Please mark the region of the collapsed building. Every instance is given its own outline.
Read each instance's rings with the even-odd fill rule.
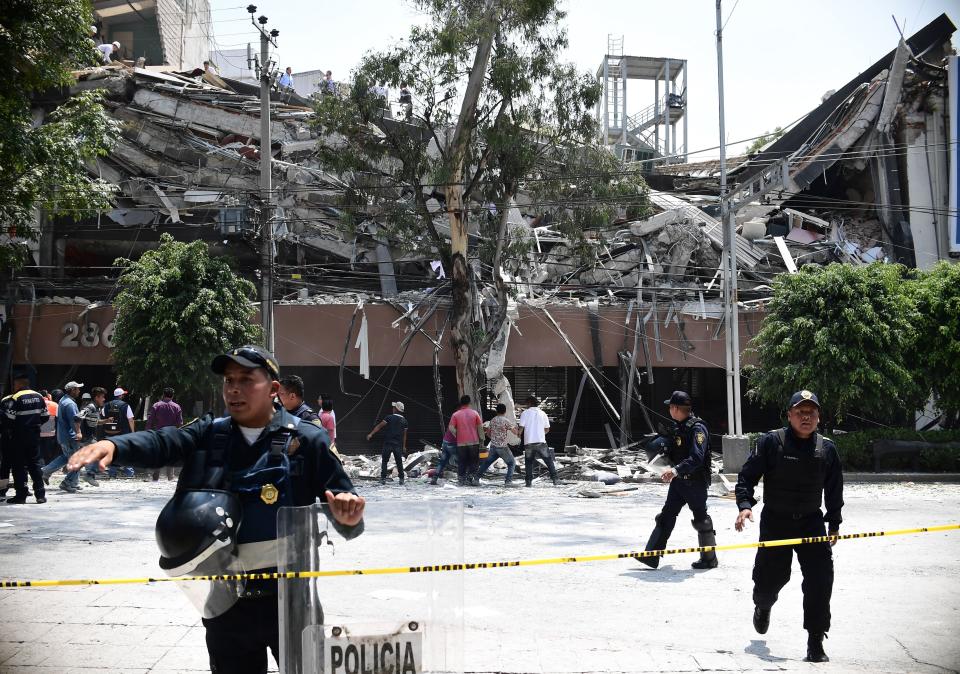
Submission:
[[[326,172],[316,160],[316,144],[340,141],[317,136],[310,101],[288,92],[271,94],[271,148],[260,147],[260,103],[249,84],[209,73],[115,64],[84,70],[60,97],[91,89],[103,92],[106,112],[120,124],[121,136],[111,152],[87,168],[117,187],[114,209],[84,220],[38,218],[39,238],[16,289],[26,302],[7,308],[14,330],[6,365],[34,368],[39,381],[115,381],[109,369],[117,257],[136,258],[169,231],[179,240],[206,240],[213,254],[232,257],[239,272],[253,279],[261,272],[260,153],[269,151],[273,181],[277,351],[280,362],[303,376],[310,391],[331,393],[338,401],[338,443],[347,453],[367,446],[364,436],[393,399],[406,401],[412,441],[436,442],[456,396],[451,350],[446,343],[449,288],[438,260],[413,256],[378,234],[375,219],[354,218],[347,228],[341,205],[351,177]],[[589,263],[520,196],[509,214],[510,221],[535,243],[526,264],[514,271],[510,318],[488,361],[488,407],[504,396],[538,394],[563,445],[622,446],[655,431],[664,414],[660,403],[676,387],[690,391],[698,411],[718,433],[724,432],[724,356],[718,166],[657,162],[648,197],[656,213],[640,221],[619,220],[586,238],[594,253]],[[863,263],[884,259],[922,266],[948,257],[948,160],[957,150],[948,136],[946,59],[954,25],[943,15],[848,83],[760,153],[732,161],[732,205],[737,211],[741,350],[758,330],[774,276],[806,264]],[[769,428],[777,416],[744,400],[744,428]],[[448,232],[442,188],[429,201],[439,231]],[[492,312],[492,294],[482,304],[479,323]],[[38,100],[38,117],[57,99]],[[387,111],[380,123],[405,124]]]

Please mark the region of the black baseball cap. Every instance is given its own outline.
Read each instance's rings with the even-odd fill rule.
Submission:
[[[665,405],[688,406],[692,407],[692,400],[688,393],[684,391],[678,390],[672,393],[670,398],[664,401]]]
[[[819,410],[820,406],[817,396],[811,391],[804,389],[793,394],[790,399],[788,406],[788,409],[792,409],[802,403],[807,402],[812,402]]]
[[[211,370],[217,374],[223,374],[228,363],[233,362],[248,368],[264,368],[273,379],[278,379],[280,375],[279,370],[279,365],[273,354],[260,346],[252,345],[246,345],[231,350],[224,354],[218,356],[212,361]]]

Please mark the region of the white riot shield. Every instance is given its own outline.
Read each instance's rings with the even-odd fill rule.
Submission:
[[[347,541],[326,518],[324,505],[280,509],[278,516],[278,568],[280,572],[401,568],[406,572],[393,574],[361,574],[279,581],[280,643],[280,671],[284,674],[347,674],[365,672],[388,674],[406,672],[463,672],[463,580],[461,571],[415,571],[421,567],[463,563],[463,503],[440,500],[420,502],[376,502],[366,504],[363,534]]]

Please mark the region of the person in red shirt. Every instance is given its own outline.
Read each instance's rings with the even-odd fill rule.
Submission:
[[[470,407],[471,399],[469,395],[465,395],[460,398],[460,408],[452,415],[448,430],[456,437],[458,464],[458,484],[474,486],[479,485],[479,476],[477,472],[479,465],[480,444],[485,441],[482,419],[478,412]]]

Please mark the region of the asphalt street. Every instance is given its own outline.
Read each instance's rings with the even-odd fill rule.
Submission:
[[[833,602],[833,626],[825,645],[832,662],[818,665],[801,662],[805,652],[798,564],[773,613],[770,631],[761,637],[751,628],[752,550],[721,552],[719,569],[691,571],[691,554],[666,557],[657,571],[630,560],[472,571],[463,573],[463,637],[453,640],[467,672],[665,672],[713,671],[958,672],[960,661],[960,531],[841,542],[834,548],[836,575]],[[174,584],[0,589],[0,672],[184,672],[208,670],[200,616]],[[581,484],[505,489],[490,481],[478,489],[432,487],[411,478],[406,486],[360,484],[371,518],[389,513],[394,535],[391,539],[372,526],[365,535],[370,545],[382,534],[385,550],[396,549],[400,564],[404,546],[422,547],[425,523],[404,515],[404,505],[427,499],[460,499],[464,505],[464,560],[480,561],[587,555],[641,549],[665,495],[667,487],[650,483],[624,495],[587,499],[576,496]],[[0,506],[0,579],[137,577],[159,575],[153,521],[173,489],[173,483],[115,479],[70,495],[57,490],[55,477],[48,504]],[[960,484],[847,484],[842,534],[960,522]],[[411,576],[380,576],[376,592],[363,585],[367,577],[325,580],[324,605],[329,614],[348,615],[372,596],[414,603]],[[733,528],[737,508],[730,498],[710,498],[709,505],[721,544],[756,541],[757,525],[738,535]],[[683,512],[669,546],[696,546],[696,535]]]

